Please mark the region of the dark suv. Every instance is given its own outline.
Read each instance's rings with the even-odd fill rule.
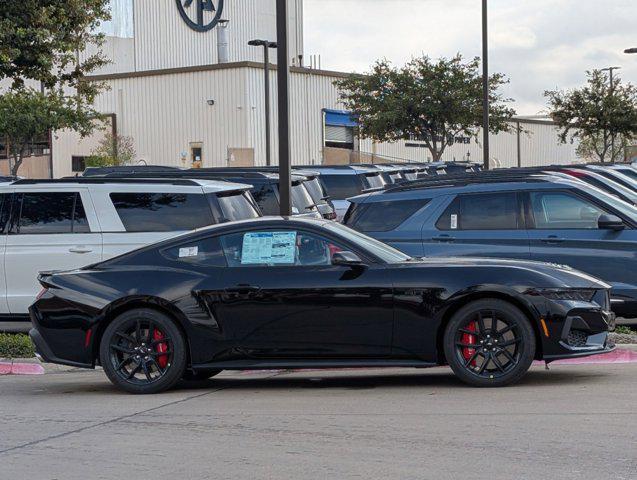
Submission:
[[[605,280],[613,286],[613,308],[620,317],[637,318],[637,208],[591,186],[585,185],[576,180],[546,175],[511,177],[473,175],[460,178],[408,184],[350,199],[352,204],[344,220],[345,224],[391,245],[413,256],[464,256],[530,259],[567,265]]]

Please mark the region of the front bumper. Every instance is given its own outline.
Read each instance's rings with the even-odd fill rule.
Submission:
[[[561,301],[548,301],[547,310],[541,319],[547,327],[541,334],[543,351],[542,360],[549,361],[568,358],[576,358],[607,353],[615,349],[614,343],[609,340],[609,333],[615,330],[616,316],[614,312],[610,310],[610,302],[606,302],[601,306],[593,302]]]

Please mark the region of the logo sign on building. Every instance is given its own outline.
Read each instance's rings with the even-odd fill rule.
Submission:
[[[224,0],[176,0],[179,12],[185,23],[192,29],[199,32],[206,32],[211,30],[219,23],[223,10]]]

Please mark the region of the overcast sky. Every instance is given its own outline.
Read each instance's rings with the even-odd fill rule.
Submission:
[[[585,70],[610,66],[623,66],[619,74],[623,80],[637,83],[637,55],[623,55],[624,48],[637,47],[637,0],[490,0],[490,61],[492,70],[506,73],[512,81],[505,93],[516,100],[515,107],[519,114],[530,115],[541,113],[545,108],[543,92],[547,89],[576,87],[584,82]],[[321,54],[323,69],[365,72],[376,58],[384,57],[399,65],[414,55],[424,53],[432,57],[451,56],[458,52],[467,57],[479,56],[481,52],[481,0],[305,0],[305,51],[307,55]]]

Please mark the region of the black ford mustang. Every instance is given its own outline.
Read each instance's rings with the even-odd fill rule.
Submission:
[[[525,374],[534,359],[552,360],[607,352],[613,348],[606,339],[615,323],[610,307],[608,284],[566,267],[532,262],[486,259],[415,259],[339,224],[326,221],[272,217],[216,226],[160,243],[76,271],[42,274],[39,279],[44,288],[30,311],[34,328],[29,333],[43,361],[92,368],[99,363],[113,384],[133,393],[152,393],[168,389],[182,378],[205,379],[225,369],[247,369],[349,367],[422,367],[449,364],[460,379],[474,386],[502,386],[515,382]]]

